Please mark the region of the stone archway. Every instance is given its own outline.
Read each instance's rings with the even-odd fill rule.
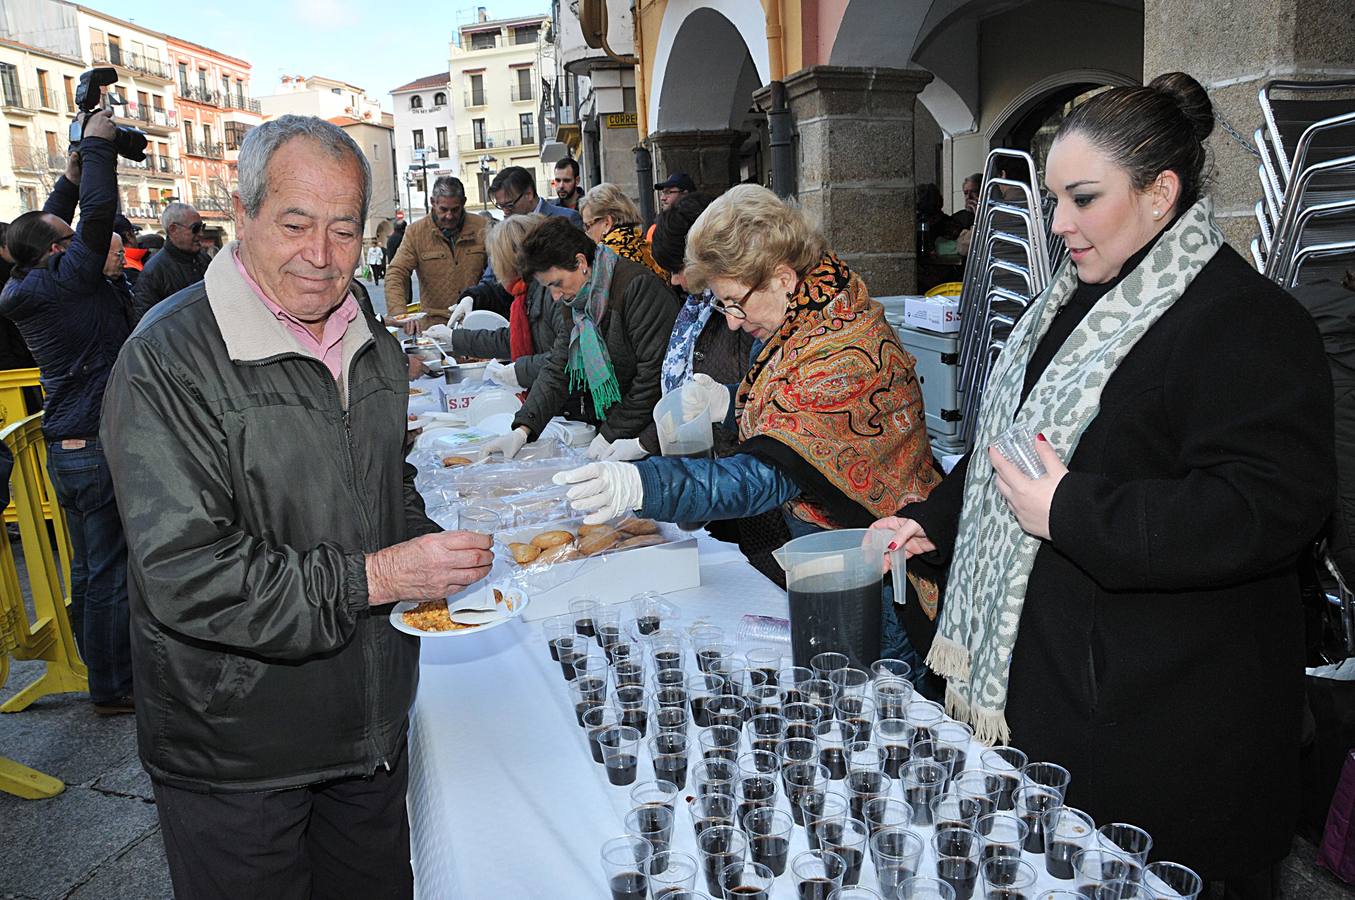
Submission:
[[[762,143],[758,139],[764,127],[760,116],[752,112],[752,95],[767,79],[768,64],[765,28],[759,5],[728,0],[673,0],[666,9],[655,59],[652,95],[658,100],[649,107],[650,144],[656,155],[656,178],[680,171],[691,175],[699,190],[716,195],[741,179],[745,168],[759,169]]]

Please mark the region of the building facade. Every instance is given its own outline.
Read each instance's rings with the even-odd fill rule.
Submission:
[[[354,139],[368,160],[371,171],[372,192],[369,198],[367,217],[364,227],[364,238],[383,240],[393,227],[396,212],[399,207],[394,131],[389,114],[380,122],[362,121],[348,117],[335,117],[328,121],[340,127]]]
[[[544,77],[553,75],[553,68],[543,68],[541,43],[550,17],[542,15],[500,20],[490,19],[481,7],[477,21],[461,26],[450,50],[450,82],[453,102],[461,103],[454,116],[457,169],[467,189],[468,204],[485,210],[494,203],[485,188],[496,172],[508,166],[522,166],[535,174],[539,195],[549,196],[553,167],[541,163],[539,119]]]
[[[1104,86],[1142,83],[1174,68],[1193,74],[1209,91],[1220,119],[1232,128],[1217,127],[1207,144],[1217,215],[1231,242],[1244,249],[1254,230],[1252,207],[1259,195],[1255,162],[1244,143],[1261,120],[1256,91],[1274,78],[1326,79],[1355,77],[1355,20],[1344,0],[1205,0],[941,0],[901,3],[896,0],[655,0],[637,5],[631,32],[624,29],[621,0],[581,0],[556,7],[565,70],[614,61],[600,46],[572,58],[566,46],[576,8],[606,16],[612,53],[633,34],[629,55],[636,89],[635,141],[651,152],[653,179],[684,170],[708,193],[751,179],[796,198],[821,225],[833,247],[859,271],[877,295],[907,293],[915,289],[915,186],[929,181],[940,185],[948,211],[961,207],[963,178],[982,169],[988,150],[1002,145],[1029,149],[1039,165],[1057,124],[1077,102]],[[768,113],[783,94],[789,123],[789,177],[774,185]]]
[[[40,209],[66,164],[68,143],[68,127],[73,116],[77,79],[85,67],[81,60],[33,47],[18,41],[0,38],[0,118],[3,122],[0,147],[0,221],[11,221],[21,213]]]
[[[183,179],[180,197],[197,208],[205,223],[209,238],[234,239],[232,194],[238,184],[236,166],[240,144],[246,133],[262,121],[259,101],[250,98],[250,64],[243,60],[178,38],[168,37],[167,41],[182,139]]]
[[[379,100],[371,96],[361,87],[321,76],[297,76],[283,75],[276,92],[258,97],[262,113],[270,119],[286,114],[313,116],[325,119],[344,117],[379,123],[383,120]]]
[[[399,199],[409,221],[418,220],[428,212],[428,190],[433,179],[443,174],[457,174],[455,117],[456,104],[448,72],[440,72],[408,83],[393,89],[395,161],[400,194]],[[475,185],[471,181],[468,190]]]

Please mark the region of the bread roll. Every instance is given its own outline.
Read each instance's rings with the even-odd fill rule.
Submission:
[[[472,463],[472,459],[462,456],[451,455],[442,458],[442,465],[445,467],[453,467],[467,465]]]
[[[666,543],[667,539],[659,534],[644,534],[633,536],[623,541],[617,545],[615,549],[622,550],[639,547],[656,545]]]
[[[623,536],[620,532],[608,528],[602,531],[593,532],[580,540],[577,548],[581,554],[587,556],[598,553],[610,548],[618,542]]]
[[[537,559],[541,553],[541,549],[529,543],[525,543],[513,542],[508,545],[508,549],[517,563],[521,565],[530,563]]]
[[[659,530],[658,525],[652,520],[637,518],[626,518],[615,527],[619,530],[631,535],[646,535],[657,534]]]
[[[558,544],[541,553],[534,562],[538,564],[548,565],[558,562],[567,561],[579,558],[579,554],[574,546],[567,544]]]
[[[539,534],[532,538],[531,543],[541,549],[545,550],[562,545],[571,545],[574,541],[574,534],[566,530],[551,530]]]

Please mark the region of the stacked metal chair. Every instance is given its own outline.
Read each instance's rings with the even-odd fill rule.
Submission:
[[[961,435],[966,449],[972,445],[982,396],[991,369],[1017,319],[1048,283],[1052,272],[1051,245],[1063,243],[1051,240],[1048,223],[1053,219],[1046,212],[1049,200],[1041,194],[1032,157],[1019,150],[993,149],[986,159],[981,203],[977,209],[960,298],[961,325],[959,389],[961,402]],[[1030,179],[1018,181],[997,176],[1010,167],[1003,162],[1014,159],[1022,161]]]
[[[1285,288],[1326,278],[1339,279],[1346,268],[1355,267],[1355,81],[1298,82],[1279,80],[1267,83],[1258,94],[1264,123],[1252,136],[1260,159],[1258,174],[1263,192],[1254,209],[1260,232],[1250,245],[1253,261],[1267,276]]]

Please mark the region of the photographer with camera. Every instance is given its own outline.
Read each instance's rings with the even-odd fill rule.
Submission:
[[[14,321],[37,361],[46,398],[43,432],[48,446],[48,469],[60,505],[66,514],[72,543],[70,620],[88,671],[90,695],[97,715],[133,712],[125,539],[99,435],[101,406],[109,373],[130,330],[124,295],[105,277],[117,204],[115,128],[110,111],[83,112],[78,147],[42,210],[22,214],[10,226],[5,240],[16,265],[0,299],[0,315]],[[80,216],[78,229],[70,228],[78,200]]]

